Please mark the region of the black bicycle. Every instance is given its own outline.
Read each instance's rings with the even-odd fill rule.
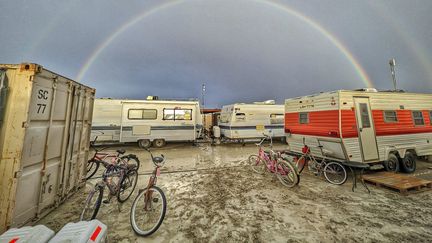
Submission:
[[[133,192],[136,186],[138,178],[138,173],[137,168],[135,164],[114,164],[108,163],[102,160],[101,163],[103,163],[106,168],[102,176],[102,180],[95,185],[88,195],[82,212],[79,220],[90,220],[95,219],[97,215],[101,205],[105,187],[108,187],[109,191],[108,198],[106,201],[107,204],[113,196],[117,197],[118,202],[122,203],[129,199]]]

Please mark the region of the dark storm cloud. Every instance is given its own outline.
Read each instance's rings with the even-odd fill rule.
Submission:
[[[360,88],[366,86],[346,57],[333,43],[315,28],[289,13],[261,1],[205,1],[187,0],[179,4],[165,8],[150,15],[123,32],[106,47],[84,75],[83,82],[97,88],[98,97],[144,98],[148,95],[157,95],[168,98],[200,97],[201,83],[207,84],[206,101],[207,106],[219,106],[230,103],[274,99],[282,103],[285,98],[328,90]],[[391,87],[388,63],[389,57],[397,58],[397,75],[399,87],[411,91],[431,92],[432,87],[431,56],[432,32],[428,29],[432,19],[429,13],[432,6],[430,1],[317,1],[281,1],[275,3],[288,5],[300,13],[313,19],[340,40],[364,68],[377,88],[386,89]],[[130,1],[126,3],[118,1],[57,1],[5,1],[1,3],[0,27],[2,51],[0,57],[1,63],[37,62],[57,72],[75,78],[94,50],[120,27],[142,12],[160,5],[162,1]]]

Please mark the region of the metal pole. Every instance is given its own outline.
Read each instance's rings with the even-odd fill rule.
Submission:
[[[205,102],[204,98],[205,100],[205,92],[206,88],[205,84],[202,84],[202,109],[204,109]]]
[[[391,71],[392,79],[393,81],[394,91],[398,90],[397,89],[396,83],[395,72],[395,68],[396,62],[394,58],[390,60],[389,63]]]
[[[205,91],[206,87],[204,82],[202,85],[202,108],[201,108],[203,112],[202,111],[203,121],[203,128],[202,128],[204,133],[204,137],[206,133],[206,118],[204,113],[205,99]]]

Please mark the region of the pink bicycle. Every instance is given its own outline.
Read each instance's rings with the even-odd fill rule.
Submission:
[[[248,160],[251,167],[253,171],[257,173],[262,174],[267,171],[276,175],[276,176],[283,185],[291,188],[297,185],[299,180],[298,175],[293,165],[287,161],[282,158],[280,153],[272,150],[272,139],[270,136],[264,135],[265,136],[260,143],[256,144],[259,148],[258,155],[251,155]],[[263,143],[266,139],[270,139],[270,148],[267,152],[263,147]]]

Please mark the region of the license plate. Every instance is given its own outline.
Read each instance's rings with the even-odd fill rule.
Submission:
[[[261,131],[265,129],[264,125],[256,125],[256,130]]]

